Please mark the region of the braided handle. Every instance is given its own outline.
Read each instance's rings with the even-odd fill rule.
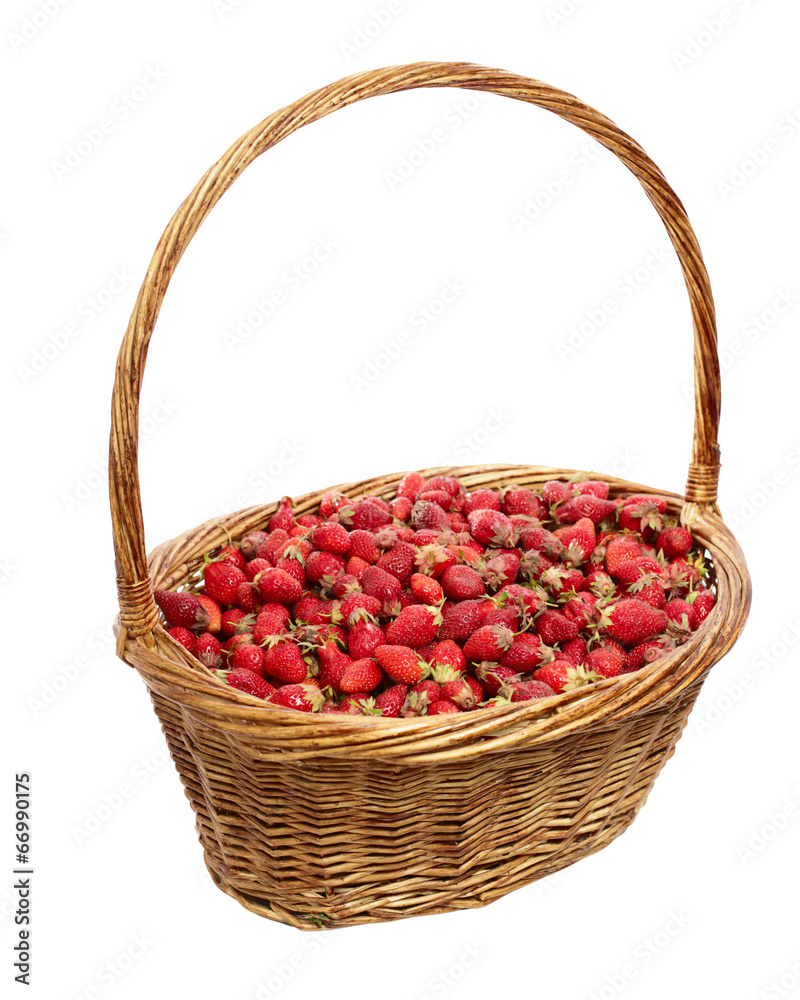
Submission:
[[[464,63],[421,63],[359,73],[320,89],[269,116],[243,136],[204,175],[175,214],[161,237],[143,282],[118,357],[112,405],[109,476],[121,624],[129,636],[149,635],[157,621],[157,608],[153,600],[147,566],[138,469],[138,427],[140,390],[149,341],[170,279],[191,239],[222,195],[254,159],[299,128],[364,98],[428,87],[453,87],[484,91],[527,102],[553,112],[582,129],[616,155],[638,179],[662,219],[680,261],[690,301],[694,333],[695,428],[683,519],[692,521],[703,507],[715,508],[719,467],[718,431],[720,390],[714,305],[706,268],[694,233],[680,200],[643,149],[613,122],[572,95],[541,82],[507,72]]]

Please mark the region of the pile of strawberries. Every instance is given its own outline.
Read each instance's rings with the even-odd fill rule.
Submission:
[[[449,714],[545,697],[637,670],[680,645],[705,621],[716,599],[705,583],[709,570],[689,531],[668,514],[665,498],[636,494],[609,500],[609,484],[595,480],[550,481],[539,490],[520,488],[466,490],[456,477],[406,474],[390,502],[375,495],[352,499],[331,490],[323,495],[318,513],[294,516],[291,499],[284,497],[265,531],[254,531],[206,559],[201,592],[155,592],[171,636],[227,684],[278,707],[303,711],[407,717]]]

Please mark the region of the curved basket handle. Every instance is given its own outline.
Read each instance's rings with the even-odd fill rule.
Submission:
[[[719,370],[714,306],[706,268],[694,233],[680,200],[642,148],[613,122],[572,95],[541,82],[500,70],[464,63],[420,63],[359,73],[320,89],[269,116],[243,136],[206,173],[174,215],[159,241],[141,288],[118,356],[112,406],[109,476],[121,625],[131,637],[149,635],[158,619],[147,568],[137,457],[140,390],[149,341],[171,276],[192,238],[216,203],[244,169],[257,157],[299,128],[345,106],[370,97],[428,87],[453,87],[484,91],[527,102],[552,112],[579,127],[616,155],[638,179],[662,219],[680,261],[690,301],[694,333],[695,424],[692,457],[687,480],[683,518],[691,523],[702,506],[716,508],[719,456],[717,441],[720,399]]]

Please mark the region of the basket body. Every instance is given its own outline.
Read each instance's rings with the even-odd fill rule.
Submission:
[[[127,655],[147,683],[172,756],[191,803],[209,871],[217,885],[253,912],[309,931],[480,906],[605,847],[633,821],[679,737],[709,668],[730,646],[747,603],[731,552],[707,539],[700,524],[694,534],[709,546],[717,575],[718,604],[703,627],[686,645],[640,671],[602,684],[538,702],[459,717],[460,721],[314,717],[260,708],[236,711],[236,695],[200,673],[192,660],[159,626],[156,649]],[[149,560],[155,587],[173,587],[202,569],[202,553],[267,522],[275,505],[247,510],[204,525],[158,548]],[[495,466],[425,470],[422,475],[455,474],[469,487],[535,486],[553,478],[567,479],[573,470]],[[337,487],[354,497],[374,493],[391,498],[400,474]],[[612,494],[656,492],[638,484],[612,479]],[[296,500],[297,513],[314,510],[323,491]],[[680,509],[681,498],[671,497],[672,510]]]
[[[709,668],[735,643],[749,611],[750,583],[744,557],[718,510],[720,380],[714,303],[702,255],[684,207],[659,169],[637,143],[606,117],[571,94],[519,75],[464,63],[425,63],[367,71],[329,85],[274,113],[245,134],[204,174],[167,226],[150,263],[119,352],[113,396],[109,480],[119,603],[118,653],[146,682],[195,815],[208,866],[217,884],[250,910],[301,928],[334,927],[479,906],[604,847],[631,823],[675,745]],[[139,401],[148,347],[172,274],[205,218],[247,166],[295,130],[362,99],[426,87],[456,87],[504,96],[555,113],[613,152],[638,181],[662,220],[679,260],[689,298],[694,344],[695,424],[684,496],[605,476],[614,494],[659,493],[708,553],[715,573],[716,606],[685,644],[638,671],[548,698],[450,715],[404,719],[308,714],[281,709],[243,694],[215,678],[162,629],[153,589],[177,589],[200,579],[204,554],[267,524],[275,505],[252,508],[202,525],[146,554],[138,470]],[[456,475],[467,488],[540,485],[551,479],[568,479],[576,470],[497,465],[423,470],[423,475]],[[335,487],[352,498],[372,494],[393,498],[401,473]],[[323,490],[295,500],[295,515],[317,510]]]

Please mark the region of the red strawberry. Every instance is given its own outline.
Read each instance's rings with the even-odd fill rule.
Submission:
[[[686,527],[676,526],[667,528],[658,533],[655,543],[656,550],[661,550],[666,558],[670,560],[680,556],[687,556],[692,547],[693,541],[690,531]]]
[[[253,628],[254,640],[261,645],[268,636],[279,635],[285,631],[285,622],[271,610],[268,604],[257,615]]]
[[[271,698],[275,692],[275,687],[258,674],[246,669],[236,669],[229,672],[219,671],[218,676],[236,689],[263,700]]]
[[[394,621],[389,624],[386,629],[386,642],[391,645],[402,646],[407,646],[413,649],[418,649],[434,640],[442,621],[442,617],[439,611],[427,605],[413,605],[403,609]]]
[[[380,684],[383,678],[381,669],[373,658],[362,658],[354,661],[346,667],[339,684],[340,690],[344,693],[370,692]]]
[[[457,643],[451,640],[443,640],[435,644],[432,649],[428,661],[433,665],[448,666],[459,673],[463,673],[466,669],[467,665],[467,661],[463,651]]]
[[[357,660],[374,656],[375,649],[379,646],[386,644],[387,640],[383,630],[377,625],[370,621],[360,620],[353,624],[348,634],[348,650],[351,656]]]
[[[468,710],[474,707],[476,703],[476,698],[475,693],[472,688],[467,682],[465,678],[458,678],[453,680],[448,681],[441,685],[440,694],[440,698],[451,702],[462,710]]]
[[[426,481],[426,489],[437,490],[444,490],[453,496],[457,496],[462,490],[461,484],[457,478],[450,476],[435,476]]]
[[[320,663],[320,672],[319,679],[322,687],[331,687],[336,693],[341,693],[340,682],[347,668],[353,661],[351,657],[341,651],[334,641],[328,641],[318,648],[317,653]]]
[[[456,600],[467,600],[481,596],[486,593],[486,587],[479,573],[471,567],[462,565],[453,565],[445,570],[441,578],[442,588],[447,597]]]
[[[533,680],[543,682],[555,692],[570,690],[601,680],[600,675],[592,671],[586,671],[582,665],[574,666],[569,660],[557,660],[537,669],[533,675]]]
[[[646,556],[640,555],[619,564],[612,575],[622,584],[629,585],[635,582],[644,574],[653,574],[657,576],[663,576],[663,570],[658,562]]]
[[[258,580],[258,586],[261,597],[265,601],[286,604],[292,604],[299,601],[303,593],[303,589],[297,579],[282,569],[274,568],[263,573]]]
[[[205,589],[208,595],[220,605],[230,605],[234,602],[236,591],[240,583],[247,582],[247,578],[243,570],[226,562],[210,562],[205,566],[204,579]]]
[[[566,524],[572,524],[584,518],[588,518],[596,525],[615,512],[617,508],[615,503],[587,493],[573,498],[564,503],[557,508],[556,515],[560,522]]]
[[[592,615],[597,599],[590,593],[582,592],[567,602],[561,607],[561,613],[571,621],[575,622],[579,629],[586,628]]]
[[[341,508],[351,504],[350,499],[343,494],[336,491],[326,491],[321,498],[320,507],[320,516],[324,519],[328,519]]]
[[[319,712],[325,700],[318,688],[308,684],[286,684],[281,687],[270,697],[269,702],[277,707],[288,708],[306,712]]]
[[[280,499],[276,512],[270,519],[268,529],[270,533],[278,529],[282,529],[288,532],[295,527],[295,521],[293,516],[292,503],[292,499],[286,496]]]
[[[564,566],[555,565],[545,570],[539,577],[540,584],[546,588],[553,597],[557,598],[580,590],[583,580],[583,575],[578,569],[571,569]]]
[[[318,515],[308,513],[298,516],[296,519],[296,523],[298,527],[302,527],[306,529],[310,529],[315,527],[323,522],[323,518]]]
[[[550,685],[540,680],[532,680],[528,681],[512,681],[501,687],[499,693],[501,697],[509,698],[511,702],[520,702],[553,696],[556,692]]]
[[[596,535],[594,522],[588,518],[580,518],[573,524],[558,531],[557,537],[567,549],[567,557],[571,563],[578,565],[589,558],[596,546]]]
[[[414,571],[416,551],[415,547],[407,542],[397,541],[392,547],[379,558],[377,566],[389,573],[398,579],[402,587],[407,586]]]
[[[449,511],[453,502],[453,498],[450,493],[444,490],[432,490],[426,487],[418,494],[417,502],[435,503],[445,511]]]
[[[229,544],[224,546],[214,558],[215,562],[226,562],[238,568],[243,570],[247,561],[244,555],[236,548]]]
[[[566,547],[554,533],[533,522],[519,531],[518,545],[525,552],[534,551],[553,559],[562,559],[566,557]]]
[[[692,604],[692,627],[696,630],[703,623],[710,613],[715,604],[716,598],[712,591],[705,590],[700,590],[695,592],[694,598]]]
[[[376,706],[375,699],[365,692],[346,694],[342,699],[339,705],[339,710],[342,714],[361,715],[379,715],[380,713]]]
[[[264,675],[264,651],[260,646],[250,643],[240,645],[234,650],[229,659],[229,666],[235,669],[247,669],[262,676]]]
[[[413,502],[408,498],[404,497],[397,497],[390,502],[390,508],[393,516],[396,520],[407,523],[410,519],[413,506]]]
[[[521,553],[516,549],[508,549],[491,556],[487,561],[483,569],[483,579],[491,589],[497,590],[513,584],[517,576],[521,557]]]
[[[605,608],[600,621],[600,627],[605,629],[611,637],[628,645],[636,645],[664,631],[668,621],[665,613],[637,599],[623,599]]]
[[[268,534],[263,531],[258,530],[247,533],[238,545],[246,561],[254,560],[259,549],[268,539]]]
[[[199,632],[206,631],[211,617],[194,594],[158,590],[153,593],[155,601],[165,616],[169,627],[182,627]]]
[[[656,576],[650,573],[644,573],[638,580],[627,587],[627,592],[630,596],[643,601],[658,609],[665,609],[666,597],[663,586]],[[622,568],[630,564],[625,563]]]
[[[369,531],[361,530],[355,530],[350,535],[351,546],[349,552],[351,557],[357,557],[371,564],[375,564],[380,557],[381,551],[376,542],[375,535]]]
[[[412,594],[420,601],[425,604],[433,606],[440,606],[444,600],[444,593],[441,584],[429,576],[419,573],[414,573],[411,577],[409,582]]]
[[[687,632],[693,630],[693,619],[694,617],[693,606],[686,601],[680,598],[674,598],[666,603],[663,609],[669,621],[685,629]]]
[[[307,581],[304,565],[305,561],[292,555],[285,555],[276,560],[276,568],[286,573],[295,579],[302,589],[306,586]],[[254,582],[258,585],[261,579],[260,575]],[[321,552],[316,554],[323,555]]]
[[[458,557],[457,553],[439,543],[433,542],[417,546],[415,561],[417,571],[439,580],[449,568],[456,565]]]
[[[545,644],[552,645],[569,642],[578,637],[579,628],[577,624],[556,611],[545,611],[536,621],[534,627],[537,633]]]
[[[489,510],[476,510],[467,517],[470,532],[475,540],[484,545],[491,545],[498,548],[512,547],[514,543],[514,526],[508,517],[499,511]]]
[[[497,695],[504,684],[518,677],[517,672],[511,667],[504,666],[494,662],[485,662],[477,665],[475,672],[477,678],[484,688],[487,695],[493,697]]]
[[[467,660],[474,662],[490,661],[499,662],[512,647],[514,636],[510,629],[502,625],[489,625],[478,628],[468,639],[464,646],[464,654]]]
[[[245,574],[250,581],[254,581],[258,574],[273,567],[273,563],[269,560],[265,558],[254,558],[246,564],[244,570]]]
[[[513,488],[504,491],[502,510],[507,516],[522,515],[539,519],[547,518],[548,513],[547,507],[543,502],[533,491],[523,488]]]
[[[193,655],[205,666],[211,670],[215,670],[219,668],[222,662],[221,647],[218,639],[210,633],[206,632],[198,636],[193,652]]]
[[[206,630],[214,634],[220,632],[222,612],[218,603],[206,594],[198,594],[197,599],[209,614],[209,622]]]
[[[364,570],[360,581],[364,593],[376,597],[381,601],[384,608],[391,606],[398,600],[402,591],[402,585],[395,576],[376,566],[371,566]]]
[[[314,527],[310,537],[317,549],[334,554],[344,555],[349,552],[351,545],[350,534],[342,524],[335,522],[325,522]]]
[[[613,651],[603,648],[596,648],[589,652],[586,658],[585,664],[587,669],[594,671],[605,678],[610,678],[616,676],[620,673],[623,663],[620,659]]]
[[[569,660],[575,665],[584,664],[587,656],[587,647],[586,640],[579,636],[566,644],[558,656]]]
[[[396,493],[398,498],[404,498],[413,502],[426,484],[425,478],[416,472],[409,472],[403,477],[398,485]]]
[[[575,487],[580,494],[590,494],[603,499],[607,499],[609,492],[609,484],[603,481],[589,480],[575,483]]]
[[[375,651],[375,656],[381,667],[392,681],[403,684],[414,684],[421,680],[427,671],[427,666],[420,658],[416,651],[406,646],[388,644],[378,647]]]
[[[449,606],[445,605],[443,612],[443,620],[439,630],[439,640],[450,639],[459,642],[468,639],[481,625],[486,616],[494,609],[491,601],[477,599],[465,601]]]
[[[277,558],[276,553],[282,548],[284,543],[289,539],[289,533],[280,528],[268,535],[267,539],[258,549],[256,555],[256,559],[264,559],[273,565]]]
[[[303,658],[300,648],[294,642],[286,640],[267,648],[264,652],[264,671],[281,682],[295,684],[306,680],[308,676],[308,666]]]
[[[630,535],[619,535],[610,541],[606,548],[605,561],[606,571],[613,577],[621,564],[642,555],[642,545]]]
[[[573,491],[570,484],[564,483],[560,481],[553,480],[545,483],[542,489],[542,495],[545,502],[549,505],[566,502],[572,497]]]
[[[345,573],[337,578],[333,588],[333,594],[335,598],[344,598],[354,593],[361,594],[361,585],[355,576],[350,574]]]
[[[253,623],[253,619],[247,615],[240,608],[234,608],[228,610],[221,615],[220,622],[220,631],[222,635],[228,638],[244,631],[250,631],[250,627]]]
[[[635,672],[647,663],[653,662],[674,647],[665,639],[655,639],[646,641],[633,647],[625,656],[625,660],[620,672],[624,674]]]
[[[405,701],[408,689],[406,685],[398,684],[392,686],[377,696],[375,700],[375,705],[380,711],[381,716],[385,717],[394,718],[400,717],[401,711]]]
[[[628,497],[618,512],[618,519],[620,527],[632,531],[640,532],[643,538],[648,539],[663,528],[666,508],[666,501],[661,498],[651,497]]]
[[[167,629],[168,634],[177,642],[190,652],[194,650],[196,639],[195,635],[187,628],[181,626],[177,626],[172,628]]]
[[[406,717],[414,717],[427,714],[428,707],[440,699],[440,687],[434,680],[424,680],[415,684],[408,693],[401,710],[401,716]]]
[[[341,618],[349,627],[359,620],[367,620],[380,614],[382,606],[380,599],[372,595],[356,592],[349,595],[343,599],[339,607],[339,614]]]
[[[444,530],[449,528],[449,521],[446,513],[437,504],[418,500],[413,506],[411,514],[411,522],[415,529],[425,529]]]
[[[343,523],[348,524],[352,530],[372,530],[386,524],[391,524],[392,516],[387,505],[385,509],[372,499],[362,499],[355,502],[351,508],[341,508],[338,512],[337,516]]]
[[[427,712],[428,716],[434,716],[459,713],[461,710],[453,702],[440,698],[437,702],[430,706]]]
[[[359,557],[350,556],[346,566],[346,575],[353,575],[360,584],[360,582],[363,572],[370,564]]]
[[[234,605],[238,608],[249,614],[258,611],[263,604],[256,586],[251,583],[241,583],[238,587],[234,599]]]
[[[488,510],[501,511],[503,504],[501,496],[499,493],[493,490],[484,488],[476,490],[468,495],[465,501],[461,512],[464,517],[468,517],[473,511],[480,510]]]
[[[543,653],[541,640],[537,636],[525,633],[514,636],[511,646],[499,662],[504,666],[512,667],[519,672],[527,672],[533,670],[541,662]]]

